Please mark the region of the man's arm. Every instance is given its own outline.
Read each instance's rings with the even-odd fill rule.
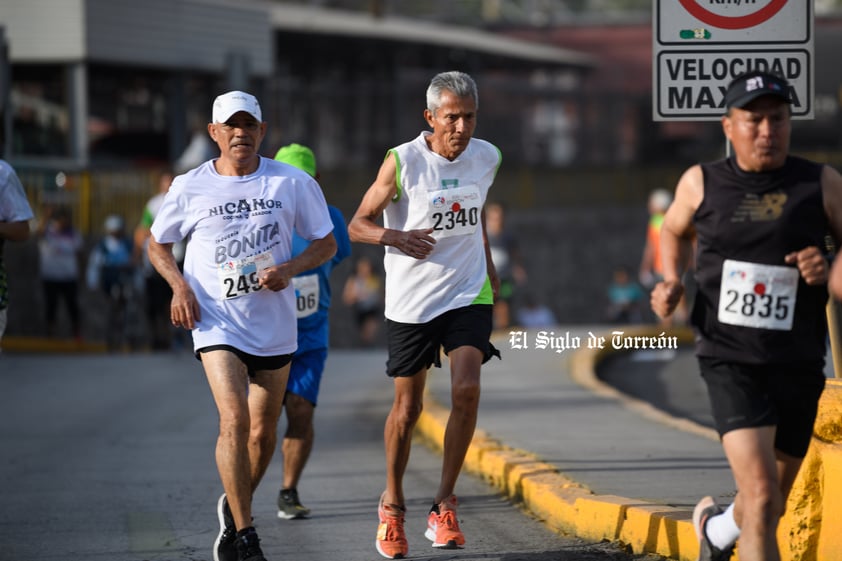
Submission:
[[[829,278],[829,291],[835,299],[842,301],[842,175],[831,166],[824,166],[821,180],[824,204],[829,223],[831,234],[835,242],[837,254]]]
[[[837,257],[834,262],[830,275],[829,284],[829,290],[834,299],[838,301],[842,301],[842,257]]]
[[[348,228],[343,215],[336,207],[329,206],[329,210],[334,227],[333,233],[336,243],[336,251],[332,258],[333,265],[336,265],[352,254],[352,248],[348,233]]]
[[[821,183],[824,207],[828,222],[831,235],[837,248],[842,240],[842,197],[842,178],[837,171],[826,165],[822,168]],[[830,282],[830,268],[826,259],[824,248],[816,246],[809,246],[800,250],[791,252],[785,256],[785,263],[796,265],[801,276],[808,285],[821,285]]]
[[[480,215],[481,219],[483,245],[485,253],[487,268],[487,273],[492,289],[495,301],[498,299],[501,282],[496,270],[496,266],[493,261],[492,256],[491,247],[487,237],[485,208],[483,208]]]
[[[180,270],[172,251],[173,243],[167,243],[163,244],[156,242],[154,235],[149,237],[148,250],[148,255],[151,263],[158,272],[169,284],[173,292],[171,307],[171,321],[174,326],[179,326],[192,330],[197,322],[201,320],[200,308],[194,292],[187,282]]]
[[[0,240],[6,240],[18,242],[27,240],[30,236],[29,220],[33,218],[33,213],[28,201],[22,184],[12,168],[5,163],[5,161],[0,160],[0,177],[4,181],[0,188]]]
[[[11,241],[26,241],[30,235],[29,221],[20,221],[6,222],[0,221],[0,238]]]
[[[389,153],[382,165],[374,182],[366,192],[361,203],[349,224],[348,230],[351,241],[355,242],[386,245],[396,247],[406,254],[417,259],[422,259],[430,254],[436,241],[431,235],[433,228],[428,229],[405,231],[384,228],[376,222],[380,217],[387,206],[397,194],[396,171],[395,155]]]
[[[701,203],[704,193],[703,176],[701,167],[697,165],[688,169],[679,180],[673,202],[665,214],[661,229],[661,252],[664,280],[655,285],[651,295],[652,310],[660,317],[665,318],[672,314],[684,293],[683,276],[690,259],[695,231],[693,224],[693,216]]]
[[[262,270],[260,274],[260,285],[276,292],[287,288],[291,283],[294,276],[317,267],[331,259],[336,252],[337,244],[332,232],[323,238],[312,241],[303,252],[287,262]]]

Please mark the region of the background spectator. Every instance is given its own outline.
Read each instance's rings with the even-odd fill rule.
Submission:
[[[505,221],[505,209],[501,203],[490,203],[485,206],[486,231],[492,257],[500,282],[500,289],[494,304],[494,329],[503,329],[509,326],[512,316],[513,298],[516,292],[516,288],[525,284],[527,279],[526,270],[522,265],[516,239],[506,228]]]
[[[359,332],[360,344],[364,346],[370,346],[375,343],[380,324],[382,323],[381,312],[383,300],[383,282],[380,276],[375,272],[371,260],[367,257],[361,256],[356,259],[353,274],[347,279],[343,293],[343,302],[353,309],[355,319]]]
[[[13,241],[26,241],[30,236],[29,221],[33,218],[33,214],[19,178],[12,167],[5,160],[0,160],[0,340],[5,331],[7,321],[8,287],[6,273],[3,258],[3,246],[6,240]]]
[[[173,180],[173,174],[167,170],[160,174],[158,185],[158,192],[146,203],[139,223],[134,232],[134,246],[135,260],[139,265],[143,279],[144,303],[148,342],[153,350],[170,349],[178,340],[179,334],[184,331],[174,329],[170,320],[170,306],[172,291],[169,285],[153,267],[148,256],[148,246],[150,235],[150,229],[164,198]],[[180,242],[173,245],[173,252],[180,267],[184,263],[184,243]]]
[[[64,305],[69,317],[73,336],[78,341],[82,339],[81,326],[81,315],[78,296],[78,284],[81,268],[81,254],[84,242],[82,235],[73,225],[71,210],[65,206],[46,205],[36,231],[38,241],[40,272],[45,303],[45,314],[48,337],[57,336],[57,319],[60,305]]]
[[[129,334],[134,328],[128,320],[128,308],[130,304],[134,307],[136,295],[134,288],[133,245],[132,240],[126,235],[124,219],[118,215],[111,215],[106,218],[104,225],[104,236],[95,245],[91,252],[86,273],[88,289],[105,295],[107,312],[106,331],[106,343],[109,350],[117,350],[125,343],[130,342]]]
[[[609,303],[607,313],[607,320],[612,323],[640,323],[643,318],[643,311],[645,307],[646,296],[640,285],[632,280],[629,270],[626,266],[619,266],[614,270],[612,283],[608,287],[608,297]]]
[[[522,303],[516,311],[516,316],[518,325],[525,328],[551,327],[557,325],[557,321],[551,309],[546,305],[539,302],[535,294],[531,292],[528,292],[524,295]]]

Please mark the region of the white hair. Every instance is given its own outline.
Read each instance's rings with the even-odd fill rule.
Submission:
[[[431,81],[426,92],[426,98],[427,108],[433,115],[441,104],[441,99],[443,91],[448,91],[459,97],[471,96],[473,99],[477,108],[479,108],[477,87],[475,82],[470,75],[459,71],[449,71],[437,74]]]

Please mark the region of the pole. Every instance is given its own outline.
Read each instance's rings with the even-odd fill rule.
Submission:
[[[842,378],[842,326],[840,326],[840,320],[842,320],[842,312],[840,312],[841,303],[830,297],[826,309],[828,325],[828,331],[831,349],[832,360],[835,378]]]

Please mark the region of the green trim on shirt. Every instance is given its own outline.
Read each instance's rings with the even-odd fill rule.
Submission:
[[[148,207],[145,207],[142,215],[140,223],[142,227],[147,228],[151,228],[151,226],[154,221],[154,217],[152,213]]]
[[[490,280],[487,275],[485,282],[479,294],[471,304],[492,304],[492,306],[494,302],[493,295],[493,291],[491,285]]]
[[[391,149],[387,152],[393,154],[395,160],[396,168],[395,178],[396,188],[396,194],[391,201],[396,202],[401,198],[402,193],[402,189],[400,181],[401,171],[401,162],[398,154],[395,149]]]

